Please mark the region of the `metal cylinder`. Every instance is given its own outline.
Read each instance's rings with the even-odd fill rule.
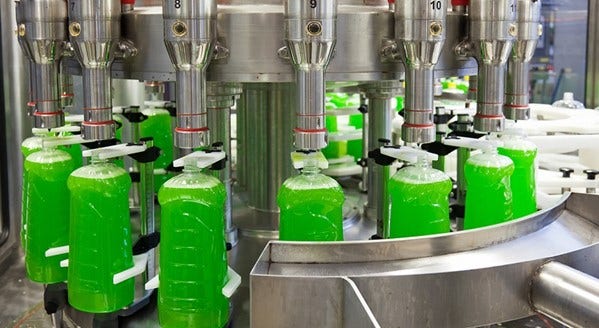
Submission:
[[[183,149],[191,149],[205,146],[210,144],[206,108],[206,68],[212,58],[216,37],[216,23],[217,5],[216,0],[192,1],[166,0],[163,4],[164,32],[165,44],[170,58],[176,70],[176,80],[177,124],[174,141],[176,146]]]
[[[586,274],[558,262],[550,262],[541,266],[532,278],[530,290],[530,300],[532,308],[536,311],[546,315],[553,319],[570,327],[578,327],[582,328],[599,327],[599,279]]]
[[[294,84],[286,83],[252,83],[243,85],[243,92],[238,102],[237,111],[245,119],[238,122],[244,126],[239,128],[239,133],[243,132],[238,141],[238,156],[240,160],[237,169],[245,178],[245,196],[247,205],[252,208],[263,211],[272,212],[278,212],[278,207],[276,199],[279,188],[284,181],[295,173],[290,162],[290,154],[293,150],[293,120],[289,120],[289,111],[293,112],[297,104]]]
[[[469,81],[467,99],[470,100],[476,101],[478,94],[478,77],[475,75],[473,75],[469,77]]]
[[[438,60],[445,40],[447,5],[447,0],[422,0],[414,1],[402,0],[395,3],[395,35],[406,70],[405,77],[406,86],[405,103],[405,122],[402,128],[402,139],[409,143],[429,143],[435,141],[435,127],[433,121],[434,78],[433,73],[434,67]]]
[[[516,5],[514,0],[471,0],[469,9],[470,27],[470,37],[473,53],[479,65],[477,104],[477,112],[474,118],[474,126],[475,130],[486,132],[493,132],[502,131],[505,123],[503,113],[505,75],[506,65],[517,30],[515,23]]]
[[[394,111],[392,104],[392,100],[400,91],[400,86],[398,81],[386,81],[368,85],[364,91],[368,100],[368,150],[371,151],[381,147],[381,143],[378,139],[385,139],[390,140],[392,135],[392,123]],[[377,221],[377,236],[384,237],[384,229],[387,225],[388,213],[387,209],[388,199],[387,182],[390,176],[390,170],[389,166],[383,166],[375,163],[374,159],[368,159],[367,165],[368,169],[367,188],[368,192],[365,210],[366,216]]]
[[[324,73],[330,61],[336,41],[337,0],[319,1],[287,0],[285,6],[286,44],[296,73],[297,93],[297,125],[295,129],[295,147],[299,149],[318,150],[327,146],[327,134],[324,115],[325,91]]]
[[[67,39],[67,3],[63,0],[21,0],[16,3],[17,33],[22,50],[32,63],[30,73],[33,98],[31,100],[34,105],[33,115],[34,119],[34,126],[38,128],[52,128],[64,125],[64,115],[61,104],[59,73],[60,62],[64,49],[64,43]]]
[[[534,54],[537,44],[538,39],[542,33],[542,25],[540,25],[541,15],[541,0],[517,0],[517,13],[516,18],[517,30],[517,34],[509,60],[505,96],[504,114],[508,119],[517,120],[530,119],[529,94],[529,64]]]
[[[112,139],[115,135],[115,124],[112,118],[111,66],[114,59],[121,32],[120,20],[121,16],[121,4],[119,0],[83,0],[71,2],[69,13],[69,28],[70,40],[78,60],[83,69],[83,102],[84,120],[82,124],[82,135],[84,139]]]
[[[227,242],[235,245],[237,241],[236,229],[233,224],[232,219],[232,179],[231,160],[232,156],[231,149],[231,123],[230,119],[231,109],[235,104],[236,97],[242,93],[241,85],[236,83],[228,83],[212,82],[208,84],[207,95],[208,125],[210,133],[210,139],[214,142],[222,142],[224,151],[228,158],[227,164],[225,168],[219,172],[219,177],[225,186],[227,194],[225,206],[225,231]]]

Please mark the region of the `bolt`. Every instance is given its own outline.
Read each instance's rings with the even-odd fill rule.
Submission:
[[[17,32],[20,37],[24,37],[26,33],[26,28],[25,24],[19,24],[17,30]]]
[[[308,35],[313,36],[317,36],[322,34],[322,26],[320,22],[318,21],[311,21],[307,23],[306,27],[306,31]]]
[[[173,35],[177,37],[182,37],[186,35],[187,33],[187,26],[184,22],[180,21],[175,21],[177,22],[173,23],[172,28]]]

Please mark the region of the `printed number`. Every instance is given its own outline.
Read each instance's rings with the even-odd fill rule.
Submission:
[[[317,7],[317,0],[310,0],[310,7],[313,8],[313,9]]]
[[[430,4],[433,10],[441,10],[442,8],[442,2],[439,0],[435,1],[431,1]]]
[[[512,13],[516,12],[516,6],[513,2],[510,6]]]
[[[175,8],[180,9],[181,7],[181,0],[175,0],[174,4]]]

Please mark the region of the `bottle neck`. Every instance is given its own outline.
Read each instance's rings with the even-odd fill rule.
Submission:
[[[183,169],[183,173],[187,173],[194,174],[199,173],[202,171],[197,166],[191,165],[185,165]]]
[[[316,166],[309,165],[311,166],[305,166],[302,170],[302,174],[308,176],[312,176],[317,174],[320,173],[320,169]]]
[[[101,159],[96,155],[95,155],[90,158],[90,163],[93,164],[105,164],[110,162],[109,159]]]

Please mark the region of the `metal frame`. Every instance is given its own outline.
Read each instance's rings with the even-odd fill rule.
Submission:
[[[592,0],[588,0],[588,17],[587,40],[586,83],[585,102],[586,108],[594,108],[599,106],[599,63],[596,59],[599,54],[599,2]]]

